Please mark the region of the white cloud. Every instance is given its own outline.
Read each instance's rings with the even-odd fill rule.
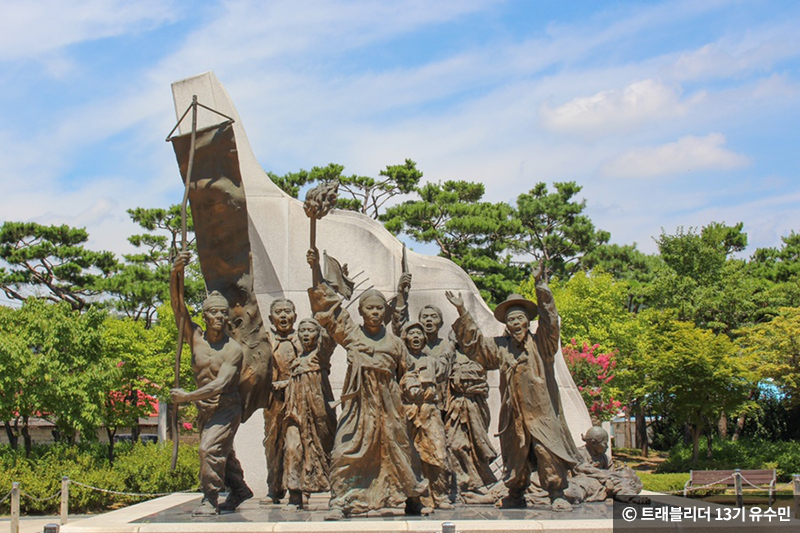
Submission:
[[[622,89],[606,90],[589,97],[579,97],[555,108],[545,103],[540,110],[541,123],[547,128],[554,131],[583,134],[598,135],[627,131],[651,121],[685,115],[690,104],[681,101],[681,87],[667,85],[654,79],[646,79],[631,83]]]
[[[669,70],[672,76],[681,80],[692,80],[740,76],[755,72],[766,72],[780,61],[800,55],[800,35],[797,31],[796,20],[779,24],[760,27],[733,35],[726,35],[718,40],[691,51],[681,53]]]
[[[713,133],[704,137],[686,136],[674,142],[655,147],[647,147],[633,148],[603,166],[601,172],[605,177],[626,178],[650,178],[667,175],[682,174],[705,170],[729,170],[739,168],[750,164],[750,158],[723,148],[726,141],[724,134]]]
[[[63,47],[84,41],[106,38],[149,27],[174,19],[175,15],[169,0],[139,0],[132,2],[121,0],[82,0],[78,2],[67,2],[56,0],[7,0],[0,3],[0,60],[34,58],[56,52]]]

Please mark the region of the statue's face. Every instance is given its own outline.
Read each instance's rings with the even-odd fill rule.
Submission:
[[[313,324],[305,322],[298,327],[298,337],[304,349],[308,351],[313,350],[317,344],[319,336],[319,329]]]
[[[212,306],[203,311],[203,315],[207,331],[222,331],[226,324],[228,317],[228,308],[225,306]]]
[[[282,334],[286,334],[292,331],[296,318],[296,314],[292,305],[287,302],[279,302],[273,306],[271,310],[270,319],[277,331]]]
[[[417,353],[422,350],[426,343],[426,335],[419,327],[413,327],[405,333],[405,342],[408,349],[413,353]]]
[[[527,332],[530,324],[530,321],[527,315],[523,310],[511,308],[506,315],[506,326],[513,337],[518,340],[521,340]]]
[[[364,321],[364,325],[370,328],[377,328],[383,325],[383,321],[386,308],[386,304],[384,300],[378,296],[370,296],[364,300],[359,308],[359,311]]]
[[[586,442],[586,447],[590,454],[595,455],[601,455],[605,454],[607,449],[608,445],[607,441],[603,440],[588,439]]]
[[[425,334],[437,334],[442,326],[442,317],[434,309],[425,307],[421,310],[419,317],[419,321],[425,330]]]

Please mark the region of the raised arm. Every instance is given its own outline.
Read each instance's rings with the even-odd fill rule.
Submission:
[[[309,301],[314,318],[320,323],[337,344],[347,347],[352,338],[352,333],[359,328],[342,305],[342,300],[330,286],[327,282],[323,281],[317,285],[308,289]],[[311,248],[307,254],[307,261],[312,269],[319,267],[318,250]]]
[[[170,300],[178,329],[183,325],[183,339],[191,344],[194,325],[186,307],[183,293],[185,265],[190,261],[190,256],[189,252],[180,252],[175,259],[171,272],[170,281]]]
[[[307,261],[311,267],[312,273],[312,283],[322,282],[323,279],[319,256],[318,248],[314,247],[308,250],[307,255]]]
[[[408,295],[410,290],[411,282],[411,273],[403,273],[400,278],[397,289],[397,294],[394,300],[394,304],[391,309],[392,315],[392,325],[395,335],[400,336],[403,328],[409,321]]]
[[[498,369],[500,364],[495,344],[492,339],[485,339],[480,329],[469,312],[467,311],[460,293],[455,293],[446,290],[445,295],[448,300],[458,311],[459,317],[454,323],[452,327],[458,343],[464,354],[488,370]]]
[[[537,342],[539,343],[543,356],[549,359],[554,357],[558,349],[560,330],[557,312],[553,296],[546,282],[546,274],[544,264],[542,261],[533,273],[538,307],[538,328],[536,332]]]

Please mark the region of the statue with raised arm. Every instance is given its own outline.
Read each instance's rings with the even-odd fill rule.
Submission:
[[[437,361],[438,373],[436,377],[437,399],[437,406],[444,420],[449,393],[448,379],[455,356],[456,349],[453,341],[449,338],[441,338],[440,333],[443,322],[443,315],[440,309],[432,304],[427,304],[420,309],[418,316],[418,323],[422,328],[424,335],[424,353]],[[394,300],[392,323],[395,334],[400,335],[405,327],[410,321],[408,301],[412,278],[411,273],[403,272],[398,283],[397,294]]]
[[[413,452],[404,413],[399,383],[406,371],[408,354],[403,341],[385,328],[384,319],[388,310],[386,297],[377,290],[367,290],[358,299],[358,309],[363,321],[361,327],[354,322],[339,296],[326,282],[322,281],[308,290],[311,308],[315,318],[347,353],[347,366],[341,398],[342,411],[338,423],[332,452],[330,474],[331,492],[330,511],[326,519],[333,520],[386,507],[395,507],[405,503],[406,514],[421,514],[424,510],[419,498],[427,491],[427,482],[419,477],[419,459]],[[311,248],[306,256],[315,280],[322,280],[317,249]]]
[[[191,349],[191,363],[197,388],[190,393],[180,388],[174,388],[169,392],[173,404],[194,402],[198,410],[198,423],[200,430],[200,485],[203,495],[201,505],[192,512],[193,516],[211,516],[219,514],[219,510],[234,510],[244,501],[252,497],[253,493],[245,483],[242,469],[233,449],[233,441],[242,417],[242,404],[238,388],[242,369],[243,353],[241,345],[229,336],[226,331],[230,303],[217,291],[210,293],[203,304],[203,316],[206,327],[205,331],[199,326],[193,323],[185,305],[184,296],[178,289],[177,282],[189,260],[189,253],[183,252],[177,256],[171,274],[170,297],[177,324],[185,324],[184,336]],[[227,486],[229,490],[226,500],[220,505],[218,501],[219,494]]]
[[[443,312],[435,305],[427,304],[419,311],[417,323],[424,337],[423,353],[436,364],[436,403],[444,420],[445,440],[448,457],[448,471],[442,473],[442,477],[447,479],[447,488],[443,490],[441,480],[436,481],[425,473],[425,460],[423,456],[423,472],[430,481],[433,501],[440,508],[450,508],[450,503],[442,498],[441,494],[450,492],[450,480],[454,475],[456,492],[465,503],[485,504],[494,502],[494,497],[483,488],[497,481],[489,465],[497,456],[488,435],[490,416],[487,400],[489,388],[484,367],[460,353],[452,335],[442,339],[440,333],[443,322]],[[394,304],[392,321],[395,332],[399,334],[409,324],[409,295],[412,278],[410,273],[404,272],[400,278]],[[406,339],[407,348],[412,352],[411,347]]]
[[[336,428],[336,415],[332,406],[333,394],[329,379],[332,341],[314,318],[305,318],[299,321],[297,335],[303,350],[290,364],[290,377],[285,399],[284,475],[283,484],[289,492],[289,500],[286,510],[298,510],[303,508],[303,493],[324,492],[330,489],[329,476],[330,460]]]
[[[485,338],[465,306],[460,295],[447,290],[446,297],[458,309],[459,317],[453,326],[459,344],[464,353],[488,370],[500,370],[501,406],[499,420],[499,433],[504,467],[503,480],[509,495],[502,500],[503,507],[526,507],[525,496],[532,472],[537,471],[541,485],[547,492],[554,511],[570,511],[572,507],[563,494],[568,486],[568,472],[579,463],[578,453],[566,423],[554,371],[554,359],[558,350],[560,332],[558,318],[552,294],[543,278],[544,269],[541,263],[534,272],[537,304],[519,295],[513,294],[495,308],[494,317],[506,325],[506,334],[492,338]],[[529,330],[530,322],[538,315],[538,328],[534,334]]]

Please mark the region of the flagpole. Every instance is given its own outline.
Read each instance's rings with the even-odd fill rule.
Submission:
[[[193,95],[191,107],[192,111],[192,126],[190,140],[189,156],[185,181],[184,193],[181,208],[181,251],[186,252],[188,247],[187,238],[187,208],[189,189],[193,167],[196,145],[197,119],[197,95]],[[185,325],[185,313],[180,316],[179,322],[178,339],[176,349],[174,373],[174,388],[180,388],[180,382],[181,357],[184,340]],[[173,444],[171,467],[172,471],[176,470],[179,445],[179,403],[174,403],[173,408],[173,422],[172,426]],[[184,294],[184,278],[182,272],[177,278],[177,289],[182,298]]]

